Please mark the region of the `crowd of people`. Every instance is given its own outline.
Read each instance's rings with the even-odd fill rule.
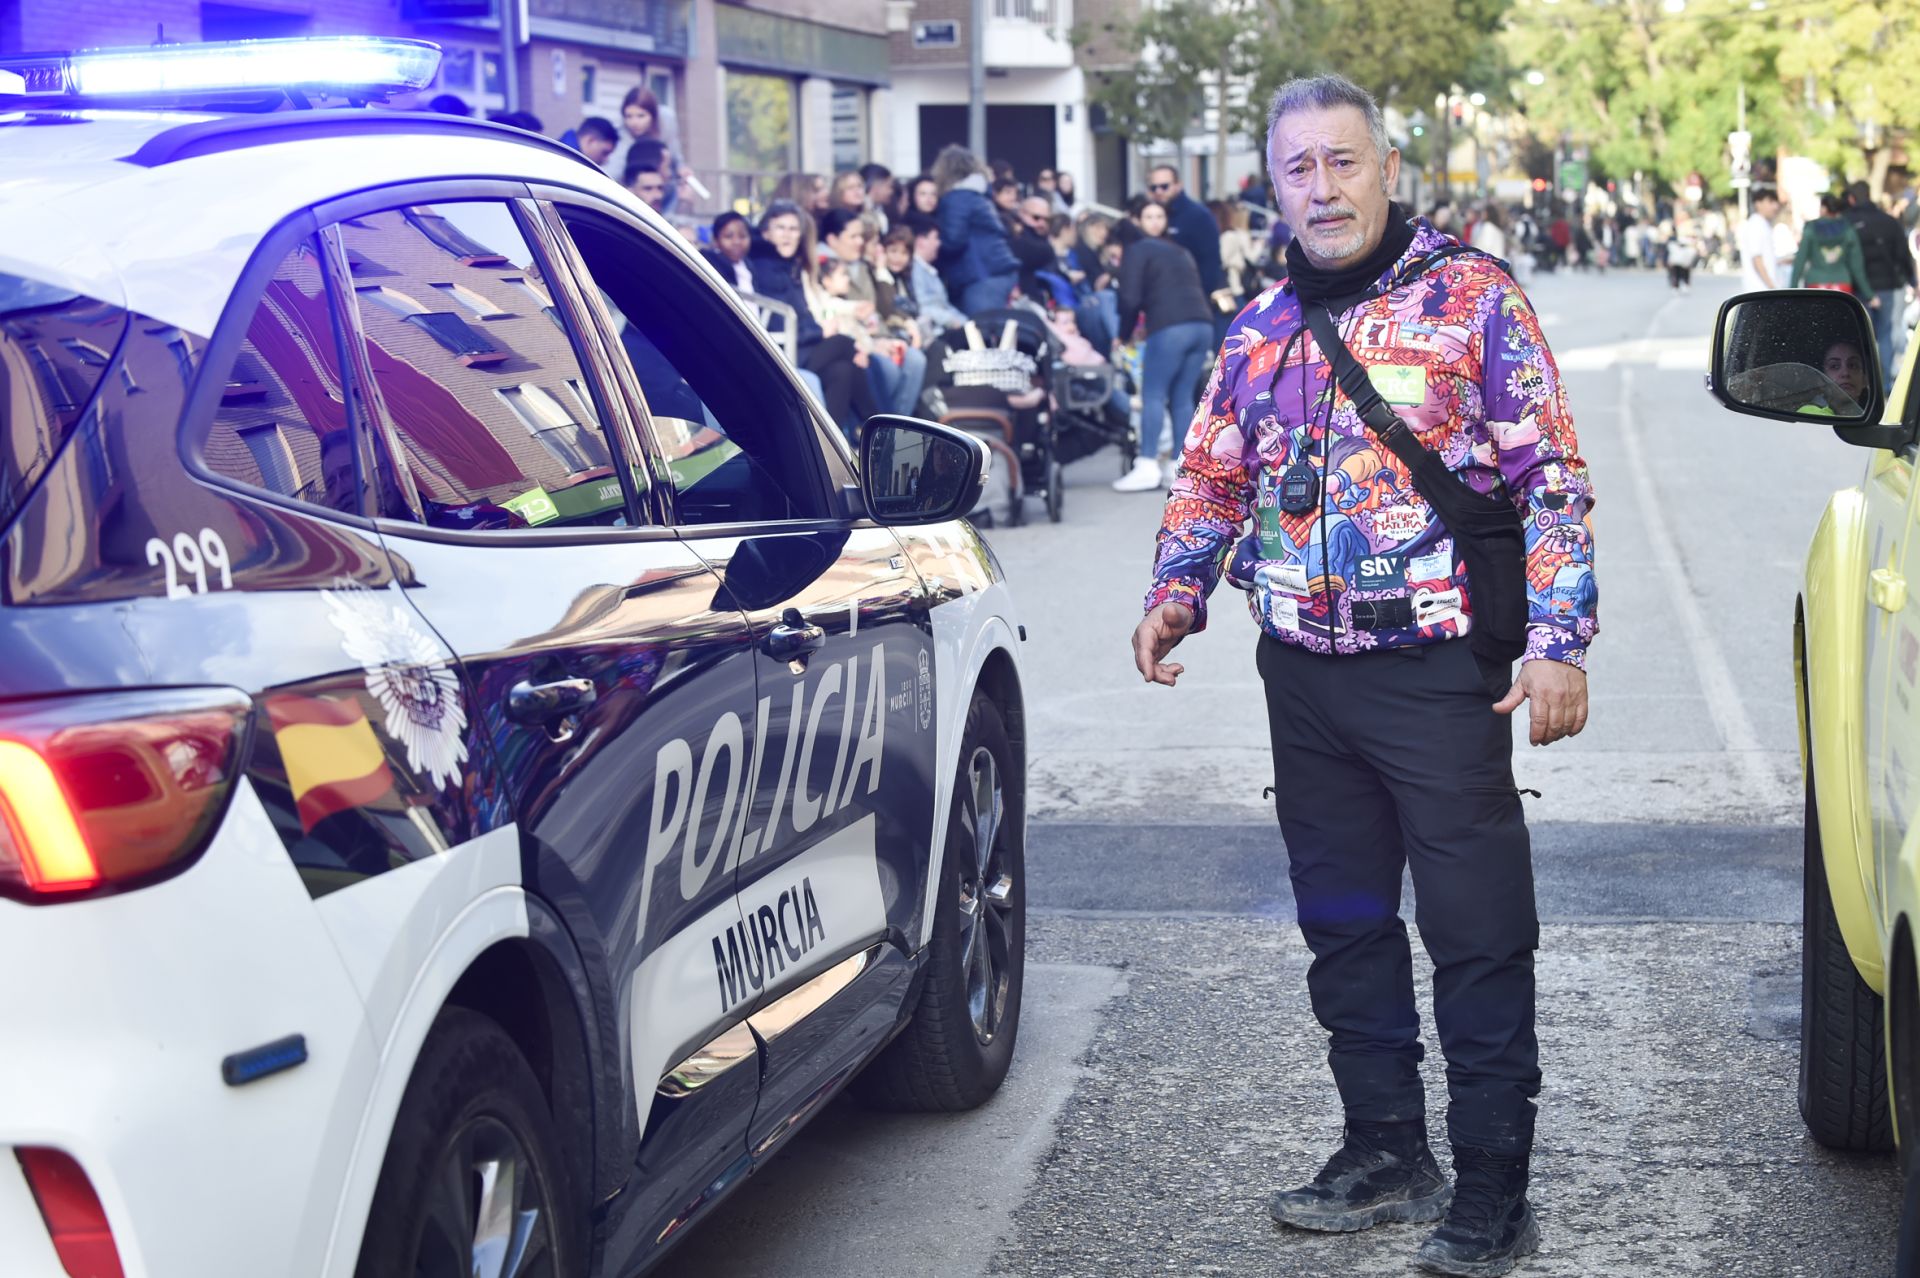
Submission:
[[[883,165],[869,164],[832,175],[790,173],[772,190],[757,220],[729,211],[689,233],[715,268],[742,293],[780,304],[770,325],[781,332],[791,309],[795,366],[849,435],[872,412],[913,412],[927,383],[927,349],[973,317],[1015,306],[1038,312],[1076,357],[1126,367],[1138,391],[1139,460],[1116,488],[1148,492],[1168,483],[1204,370],[1230,318],[1263,285],[1285,242],[1256,241],[1237,200],[1204,204],[1187,193],[1174,165],[1157,166],[1119,217],[1084,207],[1070,173],[1044,169],[1023,182],[1010,166],[949,145],[924,173],[902,181]],[[562,137],[662,214],[674,215],[686,189],[706,194],[663,135],[659,103],[646,88],[635,88],[623,102],[620,121],[591,117]],[[497,121],[540,132],[539,120],[517,113],[494,116]],[[444,97],[429,108],[468,115],[464,103]]]
[[[1114,486],[1121,491],[1154,491],[1167,485],[1208,364],[1232,315],[1272,280],[1284,276],[1290,227],[1271,213],[1257,235],[1249,223],[1250,207],[1271,203],[1261,180],[1249,177],[1238,199],[1203,202],[1186,193],[1177,167],[1159,164],[1117,217],[1084,205],[1068,172],[1044,169],[1024,183],[1009,165],[949,145],[926,172],[904,180],[876,162],[832,175],[792,173],[780,180],[756,220],[729,211],[701,227],[681,207],[685,191],[709,195],[670,144],[656,97],[643,86],[626,94],[619,122],[591,116],[562,137],[658,211],[675,217],[725,279],[742,292],[791,308],[795,330],[790,339],[798,370],[850,437],[873,412],[915,413],[927,384],[929,348],[973,317],[1015,306],[1038,312],[1076,353],[1126,368],[1137,391],[1138,461]],[[1518,279],[1553,271],[1664,270],[1670,289],[1687,292],[1696,267],[1741,271],[1747,286],[1840,288],[1860,294],[1873,311],[1884,369],[1893,370],[1917,315],[1915,258],[1920,258],[1920,206],[1910,205],[1904,225],[1871,201],[1865,182],[1823,199],[1821,216],[1793,229],[1772,189],[1756,188],[1744,225],[1718,207],[1664,201],[1649,209],[1536,212],[1524,204],[1441,202],[1425,212],[1434,227],[1509,263]],[[521,112],[492,118],[539,132],[541,122]],[[470,115],[463,102],[436,98],[430,109]]]

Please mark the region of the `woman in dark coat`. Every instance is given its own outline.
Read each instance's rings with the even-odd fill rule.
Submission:
[[[1114,227],[1113,239],[1124,244],[1118,286],[1120,332],[1124,341],[1143,320],[1146,337],[1141,346],[1141,403],[1139,453],[1133,470],[1113,485],[1117,491],[1145,491],[1159,489],[1165,481],[1156,457],[1163,450],[1176,465],[1182,453],[1185,435],[1195,407],[1197,384],[1213,344],[1212,311],[1195,262],[1187,250],[1165,236],[1167,220],[1162,206],[1148,202],[1137,216]]]
[[[1005,306],[1017,281],[1020,263],[1012,251],[1009,228],[988,196],[988,171],[984,163],[963,147],[951,144],[935,159],[932,174],[942,191],[935,211],[941,236],[939,268],[951,294],[961,310],[970,315]]]
[[[808,304],[803,278],[814,255],[812,222],[808,215],[791,201],[775,200],[768,205],[759,225],[759,236],[747,257],[755,284],[754,293],[793,306],[797,319],[796,365],[820,378],[823,402],[833,420],[850,435],[878,409],[866,369],[867,356],[856,350],[851,336],[825,337]]]

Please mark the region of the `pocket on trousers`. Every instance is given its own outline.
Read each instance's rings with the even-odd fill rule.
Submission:
[[[1481,675],[1484,685],[1496,700],[1504,697],[1511,688],[1514,681],[1513,667],[1511,663],[1489,660],[1476,652],[1471,655]]]

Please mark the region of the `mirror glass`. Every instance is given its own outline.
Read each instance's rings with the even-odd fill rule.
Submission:
[[[1714,382],[1735,405],[1832,424],[1865,422],[1872,399],[1874,337],[1868,320],[1849,297],[1814,289],[1764,293],[1733,303],[1723,312],[1720,356]]]
[[[933,430],[918,428],[910,423],[876,418],[868,424],[862,440],[863,484],[869,509],[875,518],[888,523],[935,522],[967,514],[959,509],[977,476],[977,459],[965,443]]]

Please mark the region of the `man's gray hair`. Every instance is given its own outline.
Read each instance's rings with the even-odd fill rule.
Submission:
[[[1272,98],[1267,116],[1267,136],[1270,144],[1274,129],[1283,117],[1307,110],[1354,107],[1362,113],[1380,162],[1384,165],[1391,146],[1382,112],[1375,98],[1367,91],[1341,75],[1329,73],[1307,77],[1297,77],[1281,85]]]

